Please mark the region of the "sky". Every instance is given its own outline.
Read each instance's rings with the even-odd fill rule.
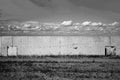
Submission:
[[[0,0],[0,20],[7,20],[7,19],[11,20],[26,21],[30,21],[34,20],[42,22],[59,22],[67,20],[71,20],[75,22],[92,21],[97,22],[110,23],[115,21],[119,21],[120,19],[120,0]]]

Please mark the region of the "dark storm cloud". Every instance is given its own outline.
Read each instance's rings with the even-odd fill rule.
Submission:
[[[30,1],[36,5],[40,7],[52,7],[53,5],[52,0],[28,0]]]
[[[12,18],[13,20],[13,18],[21,20],[29,20],[33,19],[40,18],[40,20],[45,18],[46,17],[53,15],[52,14],[52,10],[51,9],[47,9],[42,7],[39,7],[35,5],[31,2],[28,0],[0,0],[0,9],[3,11],[0,12],[2,15],[0,19],[8,19]]]
[[[104,18],[106,17],[110,19],[110,17],[112,17],[116,15],[118,16],[120,13],[120,8],[119,10],[120,4],[120,0],[30,0],[33,4],[37,5],[37,6],[45,8],[46,7],[50,7],[52,9],[53,7],[55,11],[56,9],[55,13],[56,12],[58,11],[59,13],[57,14],[60,14],[64,16],[64,14],[68,13],[67,14],[66,16],[70,14],[72,14],[72,16],[78,16],[82,17],[82,16],[87,16],[85,15],[91,16],[92,13],[92,16],[102,16],[100,17]],[[79,15],[83,15],[81,16]],[[119,14],[116,14],[117,13]]]
[[[98,10],[103,10],[116,12],[120,13],[120,8],[119,10],[120,6],[120,0],[69,0],[70,2],[79,7],[84,6],[85,7],[92,8]]]
[[[5,15],[2,15],[2,19],[5,18],[13,18],[25,20],[31,20],[48,21],[57,21],[71,20],[82,21],[87,19],[92,20],[102,21],[107,20],[109,21],[113,19],[118,18],[120,17],[120,11],[119,9],[120,5],[120,0],[0,0],[0,9],[2,9],[1,13]]]
[[[51,8],[56,7],[59,5],[59,7],[62,6],[60,7],[65,6],[65,7],[68,6],[70,7],[70,3],[71,3],[76,6],[81,7],[85,7],[94,9],[99,10],[107,11],[111,11],[120,13],[120,8],[119,10],[120,4],[120,0],[28,0],[31,2],[36,5],[40,7],[50,7],[48,8],[53,7]]]
[[[75,5],[78,6],[85,6],[91,8],[103,8],[104,7],[104,3],[105,4],[110,0],[68,0],[71,2]]]

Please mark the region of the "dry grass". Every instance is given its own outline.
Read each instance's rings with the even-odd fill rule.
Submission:
[[[12,60],[11,58],[6,60],[0,60],[0,80],[120,80],[120,61],[115,59],[103,58],[85,58],[83,57],[78,59],[68,58],[66,61],[66,58],[44,58],[30,59],[17,59],[17,62],[15,58]]]

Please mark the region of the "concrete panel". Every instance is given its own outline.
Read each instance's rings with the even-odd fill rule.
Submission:
[[[61,37],[55,37],[53,36],[49,38],[49,48],[50,54],[55,54],[53,55],[60,54],[61,54],[60,50],[61,46],[60,45]]]
[[[36,37],[32,36],[34,37],[15,37],[15,41],[14,42],[15,44],[13,45],[18,46],[18,54],[25,55],[44,55],[51,54],[55,54],[59,52],[58,46],[59,44],[58,45],[59,38],[57,41],[56,37],[46,37],[48,36],[44,37],[45,36],[41,37],[35,36]]]
[[[8,54],[8,47],[11,46],[12,46],[12,37],[11,37],[5,36],[7,37],[2,37],[1,44],[1,50],[2,48],[1,52],[3,56],[7,56]]]
[[[100,54],[104,55],[105,53],[105,46],[108,45],[109,45],[109,38],[107,37],[101,36],[99,36],[93,39],[95,40],[93,41],[95,46],[94,45],[93,51],[95,47],[95,51],[99,54],[96,55],[102,55]]]
[[[113,37],[112,35],[111,40],[112,45],[111,43],[111,45],[116,47],[116,55],[120,55],[120,37],[119,36],[115,36]]]
[[[1,48],[2,50],[1,51],[3,55],[7,55],[7,46],[11,46],[13,43],[13,46],[17,47],[18,51],[18,54],[21,55],[48,55],[52,54],[56,55],[61,54],[70,54],[68,55],[76,54],[93,55],[104,55],[105,53],[105,46],[109,45],[109,38],[104,36],[88,36],[90,37],[86,36],[14,36],[13,38],[10,36],[6,37],[2,37],[1,42],[2,40]],[[120,42],[118,37],[115,37],[114,41],[112,37],[112,44],[116,45],[118,49],[120,48],[119,44]],[[119,52],[120,52],[120,50],[116,51]]]
[[[62,45],[62,50],[60,51],[64,51],[62,53],[66,54],[64,53],[72,54],[82,54],[86,55],[84,54],[89,55],[87,54],[91,55],[94,54],[92,55],[97,55],[95,54],[100,55],[104,55],[104,51],[105,45],[109,44],[105,41],[108,41],[108,38],[106,37],[88,37],[82,36],[83,37],[74,36],[70,37],[72,36],[68,37],[62,37],[63,39],[62,40],[61,47]]]

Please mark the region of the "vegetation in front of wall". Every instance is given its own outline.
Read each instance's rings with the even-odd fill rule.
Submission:
[[[109,55],[108,56],[102,55],[40,55],[42,56],[34,55],[15,55],[13,56],[0,56],[0,58],[19,58],[23,59],[28,58],[49,58],[47,57],[52,58],[71,58],[75,59],[84,58],[105,58],[116,59],[120,59],[120,56],[118,55],[113,55],[115,56]]]
[[[107,58],[101,58],[103,59],[95,58],[93,59],[89,58],[85,58],[85,57],[81,59],[71,59],[65,58],[63,59],[47,57],[48,58],[42,59],[38,58],[36,59],[32,58],[28,59],[13,59],[13,58],[6,61],[2,59],[3,61],[0,60],[0,79],[3,80],[37,80],[82,80],[112,80],[120,80],[120,61],[118,60],[111,59],[111,60]]]

